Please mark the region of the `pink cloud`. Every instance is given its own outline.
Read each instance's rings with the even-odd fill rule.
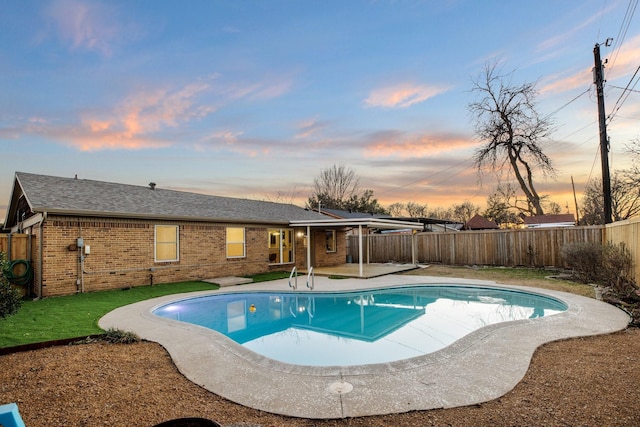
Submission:
[[[122,30],[111,8],[101,2],[83,2],[76,0],[56,0],[50,7],[48,11],[49,17],[53,22],[58,37],[73,50],[97,51],[105,55],[110,55],[112,51],[112,45],[120,36]]]
[[[371,92],[368,98],[364,101],[366,105],[373,107],[400,108],[405,108],[415,104],[423,102],[430,98],[448,90],[450,88],[443,86],[415,85],[408,83],[403,83],[395,85],[389,86],[376,89]]]
[[[297,127],[298,131],[293,138],[298,139],[303,139],[311,137],[316,135],[328,126],[326,122],[319,121],[313,117],[313,119],[309,119],[302,122],[298,123]]]
[[[421,157],[431,157],[435,155],[456,150],[457,151],[470,148],[475,144],[469,139],[462,136],[454,135],[411,135],[407,136],[394,132],[386,132],[380,134],[374,135],[373,139],[366,144],[365,157],[387,157],[392,156],[404,158]]]
[[[640,58],[640,35],[638,35],[622,45],[618,52],[607,52],[604,54],[609,61],[609,62],[605,67],[605,77],[609,80],[622,77],[627,78],[634,72],[638,65],[638,58]]]
[[[209,147],[213,147],[214,149],[227,150],[245,155],[249,157],[256,157],[260,155],[268,155],[271,151],[272,141],[259,140],[248,138],[240,138],[245,133],[242,131],[234,131],[227,129],[215,132],[203,140],[199,146],[200,150]]]
[[[150,92],[139,92],[128,97],[114,112],[105,114],[101,116],[87,115],[82,119],[82,125],[64,139],[82,150],[156,148],[171,145],[153,138],[154,133],[169,127],[178,127],[185,123],[199,119],[215,111],[215,107],[196,104],[196,98],[209,89],[209,84],[199,82],[190,84],[176,90],[169,90],[163,89]]]
[[[283,95],[291,89],[293,82],[289,79],[276,79],[272,81],[267,79],[260,82],[247,84],[229,84],[229,88],[222,92],[231,99],[239,99],[264,100],[273,99]]]
[[[637,65],[637,60],[640,56],[640,34],[625,43],[620,49],[617,55],[613,52],[604,52],[604,46],[601,47],[601,56],[605,59],[609,59],[609,63],[605,65],[605,75],[608,81],[621,77],[625,77],[633,73]],[[545,84],[540,90],[541,93],[560,93],[578,88],[587,88],[593,81],[592,67],[591,66],[565,77],[559,76],[554,76],[548,79],[549,83]]]

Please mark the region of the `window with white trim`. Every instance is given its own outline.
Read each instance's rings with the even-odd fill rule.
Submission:
[[[154,257],[156,262],[170,262],[179,260],[179,226],[175,225],[155,225],[154,250]]]
[[[246,256],[245,233],[245,228],[239,227],[226,227],[226,254],[227,258],[242,258]]]

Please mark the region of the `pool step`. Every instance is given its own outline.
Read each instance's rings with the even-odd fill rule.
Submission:
[[[224,277],[202,280],[205,282],[217,284],[221,287],[231,286],[250,283],[254,281],[250,278],[246,278],[233,276]]]

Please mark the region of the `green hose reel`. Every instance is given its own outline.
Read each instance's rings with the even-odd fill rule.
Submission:
[[[14,260],[6,262],[5,267],[2,272],[2,273],[6,280],[15,285],[24,286],[30,283],[32,279],[33,275],[33,271],[30,262],[26,260]]]

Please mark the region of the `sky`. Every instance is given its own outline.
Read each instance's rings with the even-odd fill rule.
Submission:
[[[0,0],[0,220],[4,219],[16,171],[146,186],[151,181],[161,188],[225,196],[287,202],[303,206],[312,193],[314,178],[332,165],[345,165],[359,176],[361,189],[371,189],[381,205],[411,202],[444,208],[467,201],[482,207],[497,184],[495,174],[479,175],[472,158],[479,145],[468,106],[478,98],[470,91],[487,64],[495,63],[514,85],[536,83],[538,113],[553,120],[553,135],[540,143],[558,172],[554,178],[539,177],[536,188],[567,211],[575,212],[571,178],[579,200],[588,180],[600,176],[598,114],[593,74],[594,48],[598,43],[605,66],[605,105],[611,149],[609,160],[612,171],[630,166],[625,146],[640,136],[640,76],[634,74],[640,65],[640,21],[637,0],[552,0],[494,1],[328,0],[164,1]]]

